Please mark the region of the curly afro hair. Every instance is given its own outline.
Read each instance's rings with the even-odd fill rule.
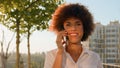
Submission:
[[[89,36],[89,34],[90,36],[94,29],[93,17],[86,7],[80,4],[62,4],[64,5],[60,5],[55,11],[55,12],[52,17],[52,21],[49,27],[50,29],[51,30],[55,32],[56,33],[57,33],[65,28],[63,26],[64,21],[65,21],[69,18],[73,17],[81,20],[83,24],[84,33],[82,38],[81,41],[86,41]]]

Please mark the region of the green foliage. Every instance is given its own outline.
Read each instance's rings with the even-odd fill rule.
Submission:
[[[3,24],[9,28],[10,29],[14,31],[16,31],[16,27],[17,29],[16,24],[18,19],[20,22],[20,33],[23,34],[21,33],[26,33],[29,28],[31,31],[32,32],[36,30],[43,30],[47,28],[48,28],[48,22],[51,18],[51,16],[54,11],[58,5],[62,3],[62,1],[56,0],[0,0],[0,9],[1,7],[0,12],[4,14],[5,14],[5,20],[4,18],[5,22]]]

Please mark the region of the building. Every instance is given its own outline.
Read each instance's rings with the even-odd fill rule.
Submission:
[[[96,26],[93,34],[90,36],[89,41],[89,48],[94,51],[98,53],[100,56],[103,62],[104,63],[119,64],[120,64],[120,25],[119,21],[115,21],[111,22],[107,25],[103,25],[99,23],[96,23]]]

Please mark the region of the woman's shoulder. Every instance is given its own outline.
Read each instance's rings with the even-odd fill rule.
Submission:
[[[57,51],[57,49],[53,49],[46,52],[48,53],[45,54],[49,55],[47,54],[51,55],[55,55]]]
[[[87,50],[89,51],[89,55],[94,58],[100,59],[100,57],[98,53],[91,50]]]
[[[97,52],[95,52],[84,46],[81,47],[83,47],[83,51],[88,54],[92,56],[99,56]]]

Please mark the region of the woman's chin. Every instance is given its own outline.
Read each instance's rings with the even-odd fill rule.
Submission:
[[[80,42],[75,40],[71,40],[70,43],[75,44],[81,43]]]

